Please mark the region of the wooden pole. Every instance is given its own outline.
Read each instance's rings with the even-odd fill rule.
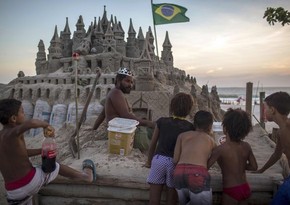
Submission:
[[[260,101],[260,123],[261,127],[265,129],[265,121],[264,108],[264,104],[263,104],[265,97],[265,92],[260,92],[260,97],[259,95]]]
[[[246,111],[251,117],[251,121],[252,119],[252,98],[253,84],[252,82],[248,82],[246,85]]]

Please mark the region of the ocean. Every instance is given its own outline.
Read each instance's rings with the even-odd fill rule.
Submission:
[[[221,107],[224,111],[231,107],[232,108],[240,108],[244,110],[246,110],[245,109],[246,87],[222,87],[218,88],[217,86],[217,91],[220,99],[221,101]],[[253,124],[256,124],[260,122],[260,105],[258,104],[260,100],[259,99],[260,92],[265,92],[265,97],[275,92],[283,91],[289,93],[290,95],[290,87],[263,87],[261,88],[253,87],[252,96],[253,97],[252,104],[252,120]],[[265,130],[270,133],[272,132],[272,128],[278,128],[278,124],[277,126],[274,122],[265,122]],[[241,100],[238,102],[239,97]]]
[[[246,87],[217,87],[217,90],[220,98],[232,98],[245,97],[246,95]],[[290,94],[290,87],[253,87],[253,92],[252,90],[253,98],[258,97],[260,92],[265,92],[266,97],[267,96],[275,92],[282,91],[286,92]]]

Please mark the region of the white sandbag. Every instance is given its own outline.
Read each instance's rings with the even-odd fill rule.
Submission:
[[[37,100],[36,103],[33,116],[34,119],[37,119],[45,121],[49,123],[51,112],[51,107],[48,103],[48,102],[41,100]],[[40,128],[37,128],[39,129],[34,129],[33,136],[37,135],[38,134],[44,129]]]
[[[76,109],[75,102],[71,103],[70,103],[68,107],[66,122],[69,123],[74,123],[75,125],[76,121]],[[84,106],[80,104],[78,104],[78,120],[80,119],[82,112],[84,108]]]
[[[56,129],[60,129],[58,128],[62,127],[63,123],[65,123],[67,115],[67,105],[63,104],[57,104],[53,106],[50,118],[50,124]]]

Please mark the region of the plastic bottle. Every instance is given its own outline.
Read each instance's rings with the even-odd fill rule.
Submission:
[[[42,144],[42,169],[45,173],[49,173],[54,171],[56,167],[56,163],[57,147],[54,137],[45,137],[45,138]]]

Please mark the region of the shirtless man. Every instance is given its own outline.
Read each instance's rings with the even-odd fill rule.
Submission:
[[[27,149],[24,138],[24,132],[33,128],[43,128],[46,135],[46,137],[54,137],[54,129],[46,122],[35,119],[25,121],[24,111],[20,101],[13,99],[4,99],[0,101],[0,122],[3,126],[3,128],[0,132],[0,170],[5,182],[5,188],[7,192],[7,200],[9,204],[32,204],[32,196],[38,192],[41,187],[49,183],[56,178],[58,174],[70,178],[81,181],[92,182],[95,178],[95,164],[90,160],[85,160],[83,163],[83,171],[80,172],[64,165],[56,163],[56,169],[50,173],[46,173],[39,167],[33,167],[29,159],[32,156],[40,155],[42,150],[40,149]]]
[[[246,142],[242,141],[248,134],[252,128],[250,117],[246,112],[240,109],[236,109],[234,110],[230,108],[225,114],[222,123],[223,127],[223,131],[226,136],[226,141],[222,144],[214,149],[210,158],[208,161],[208,168],[212,166],[216,160],[217,161],[222,171],[223,182],[223,186],[222,205],[238,205],[247,204],[247,200],[251,194],[250,186],[247,182],[245,170],[249,170],[253,171],[257,170],[257,164],[255,156],[254,156],[250,145]]]
[[[262,173],[276,163],[281,157],[283,152],[285,154],[288,160],[288,164],[290,165],[290,120],[288,116],[290,112],[290,97],[288,93],[284,92],[277,92],[272,94],[265,98],[264,103],[265,115],[267,120],[275,122],[279,127],[279,134],[277,139],[277,143],[274,152],[262,168],[257,171],[257,173]],[[290,204],[290,175],[284,181],[284,183],[280,186],[271,203],[273,205]]]
[[[156,123],[145,119],[137,118],[131,111],[129,105],[125,96],[125,94],[129,94],[132,88],[133,84],[133,76],[130,70],[126,68],[120,68],[117,73],[115,81],[115,88],[111,89],[106,98],[105,103],[105,107],[96,120],[93,127],[93,130],[96,130],[102,123],[106,118],[106,124],[111,120],[116,117],[132,119],[139,121],[139,126],[149,127],[154,129]],[[140,127],[135,131],[134,142],[133,147],[140,149],[140,151],[146,153],[149,147],[151,136],[147,136],[151,134],[147,131],[147,135],[143,135]]]
[[[116,117],[132,119],[137,120],[141,126],[145,126],[147,127],[154,128],[155,124],[151,121],[137,118],[130,110],[130,108],[126,98],[124,94],[129,94],[133,86],[133,76],[131,72],[131,71],[126,68],[120,68],[117,73],[115,83],[115,88],[111,89],[106,98],[105,105],[105,107],[95,122],[93,128],[95,131],[104,120],[105,118],[107,123],[112,119]]]
[[[194,123],[196,130],[194,131],[188,131],[180,134],[177,140],[174,152],[174,156],[173,160],[176,165],[177,163],[174,173],[174,184],[177,191],[178,192],[179,202],[182,205],[190,204],[207,205],[212,205],[212,192],[210,186],[210,176],[207,169],[207,163],[208,159],[211,154],[212,150],[215,146],[215,143],[213,139],[210,135],[212,129],[213,121],[213,117],[211,113],[206,111],[198,111],[194,117]]]

